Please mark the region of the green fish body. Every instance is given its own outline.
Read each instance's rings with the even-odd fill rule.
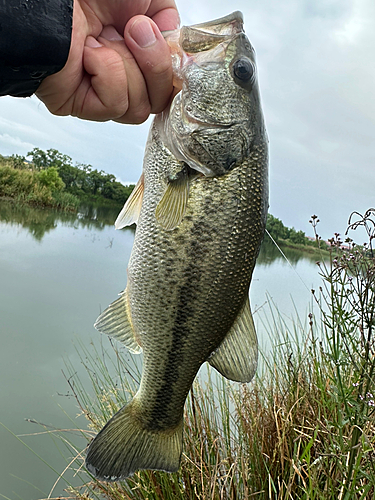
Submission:
[[[133,352],[143,351],[143,370],[139,389],[131,402],[114,415],[89,446],[86,462],[88,470],[102,480],[122,480],[140,469],[178,471],[182,449],[183,411],[186,398],[200,366],[207,361],[228,379],[249,383],[255,373],[257,362],[257,340],[249,305],[249,286],[264,232],[268,205],[268,143],[260,103],[254,51],[242,30],[242,14],[236,12],[224,18],[172,32],[165,36],[171,47],[176,82],[181,88],[168,110],[155,117],[147,143],[142,176],[116,222],[116,227],[123,227],[136,221],[138,225],[128,269],[127,289],[98,319],[95,327],[122,342]]]

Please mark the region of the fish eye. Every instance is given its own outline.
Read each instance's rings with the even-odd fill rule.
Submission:
[[[254,79],[255,73],[255,69],[252,63],[249,59],[245,58],[241,58],[236,61],[233,65],[233,72],[235,77],[243,83],[246,83]]]

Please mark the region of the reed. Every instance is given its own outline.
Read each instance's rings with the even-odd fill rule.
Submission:
[[[62,191],[57,191],[52,194],[52,201],[53,207],[66,211],[71,211],[75,212],[78,210],[80,202],[78,198],[74,195],[70,193]]]
[[[114,500],[135,499],[151,500],[180,499],[240,500],[255,499],[325,499],[330,500],[373,499],[375,495],[375,389],[374,385],[375,267],[372,244],[375,233],[374,211],[369,211],[355,222],[368,228],[369,244],[359,247],[348,241],[349,250],[344,251],[338,235],[332,240],[331,258],[328,263],[321,263],[322,287],[313,293],[313,299],[306,314],[295,314],[293,321],[286,321],[271,299],[257,315],[259,330],[265,329],[273,342],[271,351],[262,355],[257,376],[251,384],[238,385],[227,381],[209,369],[195,381],[187,401],[185,413],[184,450],[180,471],[172,474],[142,470],[122,483],[108,483],[95,480],[83,470],[84,453],[77,453],[70,465],[83,482],[81,487],[68,486],[66,498],[79,500],[102,499]],[[97,350],[80,345],[78,351],[90,380],[90,389],[77,378],[74,367],[68,364],[67,380],[88,423],[88,429],[81,431],[88,442],[110,417],[131,398],[138,386],[140,376],[139,359],[119,351],[119,347],[109,341],[109,348]]]

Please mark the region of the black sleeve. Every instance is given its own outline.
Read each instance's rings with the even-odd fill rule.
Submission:
[[[61,70],[65,65],[69,52],[72,28],[73,0],[0,0],[0,95],[8,95],[20,97],[27,97],[34,93],[44,78]]]

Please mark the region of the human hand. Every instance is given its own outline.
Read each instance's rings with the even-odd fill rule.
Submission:
[[[160,31],[178,28],[179,19],[174,0],[74,0],[72,41],[68,61],[61,71],[46,78],[39,87],[36,94],[54,115],[72,115],[83,119],[100,121],[113,120],[122,123],[141,123],[147,119],[150,113],[159,113],[165,108],[169,101],[173,89],[170,50]]]

